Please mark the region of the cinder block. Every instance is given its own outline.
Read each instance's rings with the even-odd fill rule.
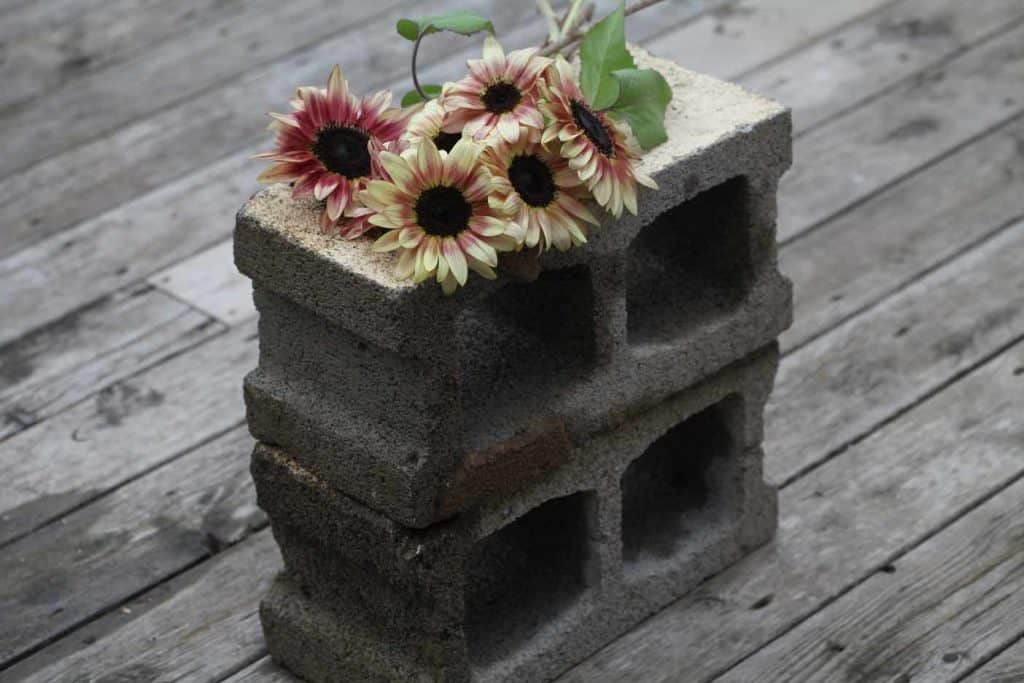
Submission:
[[[341,492],[282,449],[257,445],[252,466],[260,506],[266,510],[285,560],[285,570],[260,608],[270,654],[290,669],[313,682],[342,680],[489,681],[548,680],[771,537],[775,527],[775,491],[762,482],[762,415],[779,357],[773,344],[658,404],[620,415],[615,426],[573,446],[567,458],[526,488],[489,497],[454,519],[422,529],[407,527]]]
[[[790,164],[790,118],[787,109],[732,86],[637,52],[639,61],[660,68],[675,89],[666,121],[670,141],[644,156],[644,170],[660,182],[660,191],[642,193],[640,216],[605,222],[585,248],[544,255],[534,282],[475,280],[448,299],[431,282],[418,286],[392,279],[393,255],[371,253],[368,241],[345,242],[319,233],[317,205],[291,200],[286,186],[274,186],[255,196],[238,214],[234,255],[239,269],[253,279],[260,321],[261,363],[245,382],[249,424],[256,439],[283,446],[326,481],[407,526],[423,527],[473,506],[479,499],[519,488],[564,460],[576,445],[616,425],[621,416],[654,405],[774,340],[791,322],[791,286],[778,271],[775,242],[776,191],[779,176]]]

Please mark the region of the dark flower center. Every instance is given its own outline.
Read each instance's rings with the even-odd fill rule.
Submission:
[[[500,114],[508,112],[515,108],[521,100],[522,96],[518,88],[512,84],[507,82],[497,82],[488,86],[481,97],[481,98],[488,112],[495,114]]]
[[[514,188],[525,202],[531,206],[538,207],[544,207],[551,203],[556,193],[556,187],[553,174],[548,165],[534,155],[522,155],[514,158],[508,169],[509,178]]]
[[[571,110],[575,122],[602,154],[609,157],[613,155],[614,148],[613,139],[609,131],[605,125],[591,109],[586,104],[573,100],[571,104]]]
[[[371,171],[371,160],[368,147],[369,137],[365,132],[356,128],[330,126],[320,130],[312,147],[313,153],[327,170],[350,179],[368,176]]]
[[[461,133],[450,133],[441,131],[432,139],[439,150],[450,151],[461,138]]]
[[[443,237],[454,236],[467,229],[472,213],[472,207],[459,189],[453,187],[440,185],[427,189],[420,194],[414,207],[418,224],[422,227],[427,234]]]

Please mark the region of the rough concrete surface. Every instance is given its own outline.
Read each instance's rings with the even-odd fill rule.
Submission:
[[[553,676],[770,538],[775,528],[775,493],[761,481],[761,416],[777,366],[778,348],[771,346],[645,412],[624,417],[618,427],[576,447],[561,465],[524,491],[488,499],[469,513],[423,530],[406,527],[331,487],[282,449],[257,445],[252,460],[260,506],[267,512],[285,560],[286,572],[261,608],[271,653],[287,666],[313,680],[426,680],[467,681],[542,680]],[[314,645],[324,637],[334,648]]]

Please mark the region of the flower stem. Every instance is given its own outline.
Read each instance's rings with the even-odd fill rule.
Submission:
[[[583,0],[573,0],[560,31],[560,36],[564,36],[575,26],[579,10]]]
[[[580,22],[581,25],[572,30],[567,34],[563,35],[561,39],[546,46],[541,49],[540,54],[545,56],[549,56],[559,52],[568,47],[573,45],[582,39],[590,27],[586,22]],[[625,8],[624,15],[628,16],[653,5],[663,1],[664,0],[637,0]]]
[[[414,45],[411,61],[411,71],[414,88],[424,101],[431,99],[422,88],[418,80],[416,65],[418,52],[421,42],[426,32],[424,31],[418,35]]]
[[[535,0],[540,12],[546,19],[548,23],[548,37],[547,42],[553,42],[559,39],[560,35],[558,21],[552,8],[549,0]]]

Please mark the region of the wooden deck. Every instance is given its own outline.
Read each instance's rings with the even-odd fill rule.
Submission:
[[[783,339],[784,356],[767,421],[767,477],[781,488],[779,538],[565,674],[563,682],[1024,681],[1024,3],[1019,0],[671,0],[632,18],[628,34],[655,53],[780,99],[794,108],[796,160],[779,197],[781,260],[796,289],[796,323]],[[248,285],[230,265],[233,213],[256,185],[251,152],[267,144],[264,111],[282,107],[296,83],[321,82],[336,61],[358,88],[405,87],[408,45],[390,36],[396,17],[454,6],[451,1],[218,0],[2,0],[0,18],[0,681],[291,681],[267,659],[255,608],[281,561],[255,500],[247,468],[251,442],[243,424],[240,379],[256,363],[255,325]],[[545,31],[530,2],[460,1],[491,15],[508,45],[535,44]],[[428,72],[451,77],[475,46],[438,39],[424,46]]]

